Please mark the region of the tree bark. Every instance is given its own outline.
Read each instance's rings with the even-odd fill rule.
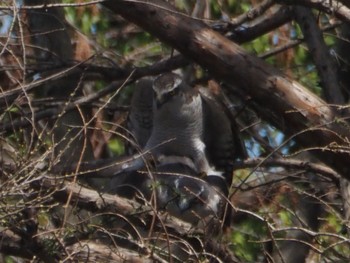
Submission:
[[[35,59],[37,64],[45,63],[62,66],[74,60],[74,50],[65,19],[63,10],[58,8],[47,8],[43,4],[48,4],[54,2],[51,0],[48,1],[40,0],[25,1],[25,4],[38,5],[43,5],[42,8],[26,10],[27,19],[31,33],[31,42],[35,48],[34,49]],[[89,139],[87,126],[88,114],[87,110],[82,107],[75,106],[73,110],[69,111],[65,111],[65,106],[61,109],[59,118],[54,121],[49,121],[49,128],[45,131],[51,139],[54,146],[54,163],[59,163],[64,166],[68,166],[72,164],[93,159],[93,153]],[[62,99],[69,101],[77,96],[82,94],[81,87],[82,80],[79,73],[65,75],[63,72],[63,77],[59,79],[50,81],[42,85],[41,89],[37,91],[37,96],[51,97],[59,100]],[[47,72],[41,72],[40,79]],[[96,183],[92,180],[88,180],[92,184]]]

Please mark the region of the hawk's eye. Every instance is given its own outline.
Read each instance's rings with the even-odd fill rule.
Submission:
[[[170,91],[168,92],[169,96],[173,97],[174,96],[179,93],[179,87],[176,87],[174,88]]]

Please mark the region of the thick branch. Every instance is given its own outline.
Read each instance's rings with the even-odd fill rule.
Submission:
[[[341,92],[339,84],[337,77],[337,66],[334,60],[330,54],[329,50],[324,41],[322,33],[318,26],[317,22],[310,9],[303,7],[298,6],[294,8],[296,20],[300,26],[302,30],[305,39],[318,71],[321,79],[324,93],[326,99],[329,103],[342,104],[344,103],[344,98]]]
[[[230,32],[229,38],[238,43],[242,43],[250,41],[271,31],[291,21],[292,19],[292,15],[289,7],[283,6],[276,11],[272,14],[264,15],[261,21],[251,26],[245,27],[244,30],[238,29],[235,27],[231,30],[231,24],[228,25]]]
[[[274,2],[273,0],[265,0],[257,6],[248,11],[248,12],[241,15],[233,19],[230,23],[230,25],[234,27],[242,24],[245,22],[253,20],[264,13],[267,10],[272,6],[273,6]]]
[[[26,85],[22,85],[0,93],[0,108],[6,108],[24,91],[28,92],[42,85],[51,81],[56,81],[63,78],[66,78],[72,74],[80,74],[85,71],[85,67],[91,70],[95,69],[99,72],[102,70],[100,69],[85,63],[85,62],[81,62],[71,65],[71,67],[58,69],[56,68],[54,72],[47,72],[41,76],[43,78],[31,82]],[[132,74],[132,80],[136,80],[144,76],[153,75],[157,75],[161,73],[179,68],[185,66],[189,63],[183,56],[179,55],[158,62],[152,65],[143,67],[128,69],[110,70],[106,69],[103,75],[109,79],[112,79],[121,83]],[[116,90],[117,88],[111,84],[104,89],[100,91],[98,95],[93,95],[91,102],[103,96]]]

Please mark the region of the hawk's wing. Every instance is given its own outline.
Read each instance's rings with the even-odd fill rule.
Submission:
[[[152,86],[153,80],[149,78],[144,78],[139,80],[136,84],[131,101],[130,110],[128,118],[128,122],[127,127],[134,137],[140,149],[143,149],[147,142],[150,136],[152,131],[153,117],[153,91]]]
[[[220,102],[220,96],[212,92],[206,88],[199,88],[203,100],[204,122],[204,137],[203,139],[206,146],[206,151],[210,164],[214,166],[216,170],[223,171],[229,185],[232,183],[233,162],[234,160],[242,157],[241,154],[243,145],[238,132],[235,122],[229,118],[222,102]]]

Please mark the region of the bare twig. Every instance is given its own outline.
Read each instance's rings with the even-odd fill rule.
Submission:
[[[260,165],[264,167],[272,167],[281,166],[287,168],[298,169],[302,170],[309,171],[321,174],[327,178],[331,179],[333,181],[337,182],[340,178],[339,174],[330,168],[324,165],[311,162],[307,161],[300,160],[287,158],[255,158],[253,159],[248,159],[241,162],[235,163],[234,166],[236,169],[243,168],[251,168]]]

